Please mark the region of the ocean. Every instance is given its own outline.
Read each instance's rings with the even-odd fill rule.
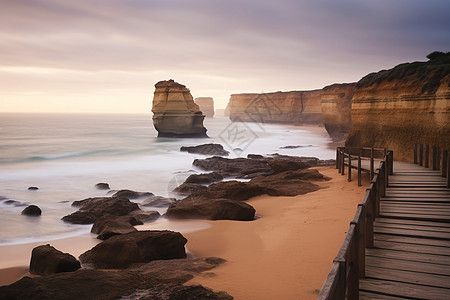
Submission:
[[[107,191],[95,189],[95,183],[107,182],[113,190],[128,189],[144,192],[151,192],[155,195],[177,197],[170,192],[189,175],[201,171],[192,166],[193,159],[206,157],[179,151],[181,146],[191,146],[209,143],[221,143],[230,153],[230,157],[245,157],[248,153],[263,154],[275,153],[331,159],[335,157],[335,151],[324,129],[311,129],[298,126],[231,122],[227,117],[206,118],[204,122],[209,138],[182,139],[178,138],[157,138],[157,133],[153,126],[151,114],[127,115],[123,114],[44,114],[0,113],[0,246],[29,243],[81,235],[89,232],[92,225],[74,225],[63,222],[60,218],[77,210],[70,206],[72,202],[90,197],[107,196]],[[42,208],[42,217],[30,217],[20,214],[28,204],[34,204]],[[148,225],[146,229],[170,227],[170,221],[163,219]],[[284,146],[299,146],[283,150]],[[27,190],[33,186],[39,190]]]

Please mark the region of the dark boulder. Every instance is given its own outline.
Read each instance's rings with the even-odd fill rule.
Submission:
[[[231,159],[220,157],[210,157],[212,158],[200,159],[194,159],[193,165],[203,170],[208,171],[215,171],[220,173],[225,177],[248,178],[254,177],[253,174],[261,174],[261,172],[265,173],[270,174],[271,169],[269,168],[266,160],[253,159],[239,158]]]
[[[131,216],[135,218],[140,222],[144,223],[153,222],[160,218],[161,216],[159,212],[157,211],[147,211],[137,210],[130,213],[129,216]]]
[[[77,270],[81,267],[79,261],[73,256],[67,253],[64,253],[47,244],[36,247],[32,250],[30,265],[29,269],[30,273],[35,274],[42,275],[65,272],[72,272]]]
[[[150,196],[142,202],[140,204],[141,206],[158,207],[167,207],[171,204],[175,202],[177,200],[174,198],[170,198],[159,196]]]
[[[207,199],[190,196],[170,206],[166,213],[167,218],[180,219],[198,219],[221,220],[234,220],[247,221],[254,220],[255,214],[255,209],[248,204],[238,201],[226,199]]]
[[[114,235],[124,234],[137,231],[133,226],[138,225],[142,225],[143,223],[139,221],[134,217],[130,216],[122,216],[106,215],[97,219],[94,223],[91,229],[92,233],[98,234],[98,239],[105,240],[109,238]]]
[[[34,191],[35,190],[39,190],[39,188],[34,186],[30,186],[29,188],[28,186],[28,190]]]
[[[206,155],[219,156],[228,156],[229,152],[225,150],[224,151],[223,145],[210,143],[211,144],[206,144],[195,146],[190,147],[186,146],[181,146],[180,151],[191,153]]]
[[[101,190],[109,190],[110,188],[109,184],[107,183],[98,183],[94,186],[98,189]]]
[[[287,171],[291,171],[301,169],[305,169],[310,167],[311,165],[310,163],[306,162],[292,160],[282,159],[273,159],[268,161],[268,166],[272,169],[272,173],[275,174]]]
[[[173,192],[174,192],[180,195],[184,195],[187,196],[193,194],[198,194],[203,192],[207,190],[207,187],[199,184],[189,183],[184,183],[174,189]]]
[[[253,197],[265,194],[267,194],[267,188],[263,186],[259,186],[254,184],[250,182],[243,182],[232,180],[234,181],[228,181],[211,184],[208,188],[207,192],[200,195],[211,198],[220,198],[236,200],[240,201],[247,200]]]
[[[212,173],[195,174],[191,174],[185,181],[185,183],[204,184],[210,184],[210,183],[219,181],[223,180],[223,176],[218,172],[210,172]]]
[[[168,285],[164,288],[159,287],[143,290],[138,291],[132,294],[125,297],[126,299],[135,300],[163,300],[167,299],[174,300],[231,300],[234,298],[225,292],[214,292],[213,290],[204,287],[200,285],[183,285],[179,284],[177,285]]]
[[[140,210],[138,204],[131,202],[128,198],[112,197],[99,197],[95,198],[90,198],[74,202],[72,206],[80,207],[79,210],[69,215],[63,217],[62,220],[75,224],[90,224],[95,222],[99,218],[107,214],[118,216],[126,215],[135,210]]]
[[[111,196],[113,197],[126,198],[131,199],[135,199],[143,197],[147,197],[154,196],[154,194],[149,192],[138,192],[130,190],[125,189],[123,190],[118,191]]]
[[[137,263],[146,263],[154,260],[167,259],[185,258],[186,254],[184,246],[187,241],[180,233],[171,231],[138,231],[122,235],[115,235],[97,245],[80,256],[81,262],[90,264],[97,268],[104,268],[108,269],[113,268],[125,268]]]
[[[28,205],[21,213],[21,214],[29,216],[40,216],[42,213],[41,209],[38,206],[34,205]]]

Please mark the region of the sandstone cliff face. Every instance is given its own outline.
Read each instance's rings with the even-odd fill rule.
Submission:
[[[255,122],[264,123],[279,123],[302,124],[322,124],[321,101],[321,90],[315,90],[311,91],[297,91],[285,92],[263,93],[259,94],[255,93],[235,94],[231,95],[229,103],[227,107],[230,112],[230,120],[235,121]]]
[[[158,137],[207,137],[206,133],[206,129],[203,125],[204,116],[197,105],[194,103],[193,98],[187,87],[172,80],[167,81],[161,81],[155,84],[155,89],[152,108],[153,116],[153,123],[155,128],[158,132]]]
[[[195,104],[197,104],[204,115],[208,118],[212,118],[214,115],[214,102],[212,97],[198,97],[194,99]]]
[[[400,65],[392,69],[370,74],[363,78],[357,83],[352,100],[352,118],[353,128],[346,142],[347,146],[385,147],[394,150],[394,159],[409,161],[413,161],[413,148],[415,143],[429,144],[438,146],[442,149],[450,149],[450,56],[445,57],[425,63],[421,62]]]
[[[333,141],[345,141],[352,128],[351,109],[353,93],[356,83],[351,83],[347,84],[333,84],[322,89],[321,105],[322,117],[325,128]]]

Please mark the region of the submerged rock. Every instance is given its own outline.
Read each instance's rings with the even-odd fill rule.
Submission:
[[[174,198],[170,198],[159,196],[151,196],[144,200],[140,205],[146,207],[144,206],[153,207],[167,207],[171,204],[177,200]]]
[[[137,210],[132,212],[128,215],[135,218],[140,222],[144,223],[153,222],[160,218],[161,216],[159,212],[157,211],[147,211]]]
[[[147,197],[154,196],[154,194],[149,192],[138,192],[126,189],[122,190],[120,190],[113,194],[112,197],[122,197],[130,199],[135,199],[143,197]]]
[[[228,156],[229,152],[225,150],[221,144],[217,144],[212,143],[208,144],[204,144],[195,146],[189,146],[191,147],[185,146],[180,147],[180,151],[184,151],[185,152],[198,154],[216,156]]]
[[[40,216],[42,213],[41,209],[38,206],[34,205],[28,205],[21,213],[21,214],[31,216]]]
[[[35,186],[31,186],[27,188],[29,189],[27,190],[39,190],[39,188]]]
[[[45,275],[54,273],[67,272],[72,272],[78,270],[81,266],[79,261],[73,256],[67,253],[64,253],[47,244],[36,247],[32,250],[30,265],[29,270],[31,274]]]
[[[94,186],[98,189],[103,190],[109,190],[110,188],[109,184],[107,183],[98,183]]]
[[[155,89],[152,108],[153,116],[153,123],[155,128],[158,132],[158,137],[207,137],[206,133],[206,129],[203,125],[203,121],[205,117],[200,110],[197,104],[194,103],[190,90],[183,85],[171,80],[167,81],[161,81],[155,84]]]
[[[80,260],[84,263],[88,263],[97,268],[108,268],[106,269],[124,268],[137,263],[146,263],[155,260],[163,260],[181,258],[186,258],[186,254],[184,246],[187,241],[179,232],[167,231],[139,231],[126,234],[113,236],[97,245],[80,256]]]
[[[212,172],[211,173],[195,174],[191,174],[185,181],[185,183],[206,184],[210,184],[210,183],[219,181],[223,180],[223,176],[218,172]]]

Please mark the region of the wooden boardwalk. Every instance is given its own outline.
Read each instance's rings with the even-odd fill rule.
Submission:
[[[374,248],[366,248],[365,269],[365,278],[359,279],[360,299],[450,299],[450,189],[446,187],[446,178],[442,177],[440,171],[435,171],[416,165],[408,163],[394,162],[394,174],[389,177],[389,185],[386,189],[386,197],[381,197],[379,217],[374,222]]]

